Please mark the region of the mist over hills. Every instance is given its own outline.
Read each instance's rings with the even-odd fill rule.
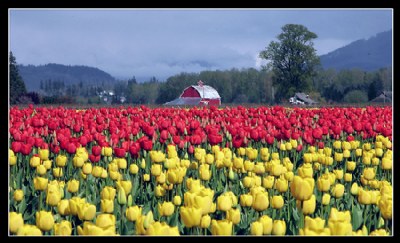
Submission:
[[[384,67],[388,67],[392,66],[392,30],[379,33],[368,39],[363,39],[357,40],[347,45],[337,49],[327,54],[320,56],[321,64],[324,69],[332,68],[338,70],[357,68],[366,71],[374,71]],[[106,72],[94,67],[78,65],[66,65],[50,63],[48,64],[36,66],[32,65],[18,65],[19,72],[24,81],[28,91],[38,91],[40,88],[40,83],[48,80],[64,82],[65,86],[77,84],[81,82],[86,85],[101,86],[105,84],[112,84],[123,78],[116,78]],[[147,77],[136,77],[137,82],[143,82],[149,80],[151,76]],[[156,73],[148,75],[158,75]]]

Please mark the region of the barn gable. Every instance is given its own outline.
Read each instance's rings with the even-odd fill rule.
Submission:
[[[165,103],[165,105],[220,105],[221,103],[221,98],[217,91],[212,87],[207,85],[203,85],[203,82],[199,80],[198,85],[192,85],[184,89],[181,95],[176,99],[172,101]]]

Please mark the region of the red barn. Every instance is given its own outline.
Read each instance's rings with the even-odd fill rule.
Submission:
[[[195,105],[193,106],[200,105],[198,106],[212,105],[219,106],[221,103],[221,98],[216,90],[212,87],[207,85],[203,85],[203,82],[200,80],[197,85],[193,85],[188,87],[184,89],[180,97],[172,101],[165,103],[165,105],[183,105],[181,106],[190,105]]]

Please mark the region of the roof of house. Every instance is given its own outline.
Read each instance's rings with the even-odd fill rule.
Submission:
[[[295,93],[295,96],[299,99],[305,102],[310,104],[314,104],[317,103],[317,102],[309,98],[308,95],[307,95],[304,93]]]
[[[386,94],[385,96],[385,91],[380,94],[380,95],[370,101],[373,102],[392,102],[392,92],[390,91],[391,92],[386,92]],[[388,93],[390,93],[390,97],[389,95]]]
[[[167,102],[163,105],[183,105],[181,106],[188,105],[198,105],[200,102],[202,98],[194,97],[183,97],[185,98],[180,97],[176,99],[169,102]]]
[[[221,98],[217,90],[216,91],[213,87],[206,85],[199,86],[197,85],[193,85],[190,87],[192,87],[198,91],[200,95],[201,98],[212,99],[219,99]]]
[[[382,91],[382,94],[387,97],[390,98],[392,98],[392,91]]]

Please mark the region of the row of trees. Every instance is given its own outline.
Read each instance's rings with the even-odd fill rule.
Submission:
[[[138,83],[135,78],[125,81],[117,81],[112,88],[115,94],[112,99],[113,104],[122,102],[121,96],[125,98],[125,103],[140,104],[162,104],[178,97],[186,87],[196,84],[198,80],[203,80],[206,84],[215,88],[220,94],[222,103],[246,103],[273,104],[285,102],[297,92],[305,92],[319,102],[344,102],[349,103],[366,102],[374,98],[384,90],[392,90],[392,68],[383,68],[377,71],[369,72],[356,69],[337,71],[333,69],[325,70],[321,68],[320,61],[313,46],[313,40],[318,36],[301,25],[289,24],[282,27],[282,33],[277,37],[278,41],[273,41],[260,53],[260,57],[269,61],[267,65],[261,71],[253,68],[209,71],[203,71],[199,73],[181,73],[168,78],[165,82],[160,82],[154,77],[147,82]],[[45,81],[40,84],[45,94],[87,97],[87,103],[101,103],[102,99],[94,98],[98,94],[98,90],[80,83],[78,85],[65,87],[64,83],[57,81]],[[15,103],[20,95],[25,92],[22,79],[21,79],[15,66],[15,59],[11,54],[10,61],[11,81],[11,103]],[[64,91],[60,93],[53,93],[60,90]]]

